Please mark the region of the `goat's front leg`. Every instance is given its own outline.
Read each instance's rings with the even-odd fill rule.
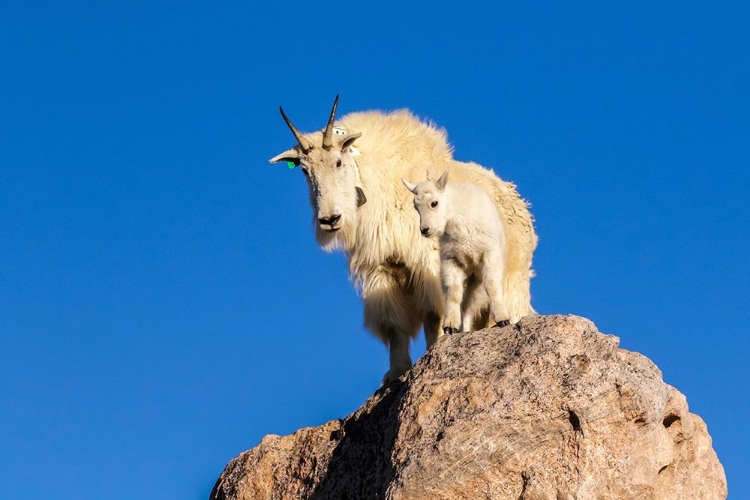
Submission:
[[[415,292],[415,300],[421,313],[427,349],[430,349],[443,334],[442,327],[444,312],[445,301],[441,286],[439,274],[439,260],[437,260],[434,275],[425,273],[421,278],[421,281],[414,282]]]
[[[423,324],[423,329],[425,334],[426,348],[430,349],[442,335],[443,333],[441,329],[442,319],[438,313],[433,312],[429,312],[424,315]]]
[[[398,329],[389,328],[385,331],[388,338],[390,369],[384,376],[381,386],[385,387],[394,383],[411,368],[412,364],[409,352],[410,342],[410,336],[405,332]]]
[[[446,311],[443,326],[444,333],[449,334],[460,331],[461,321],[461,306],[464,290],[465,273],[452,259],[441,261],[441,280],[446,302]]]
[[[409,354],[410,340],[417,335],[420,325],[420,320],[412,297],[408,295],[390,273],[376,273],[369,276],[363,287],[364,317],[366,327],[388,346],[390,366],[383,379],[382,385],[386,386],[395,382],[411,368],[411,359]]]
[[[500,250],[486,254],[482,274],[482,278],[490,303],[490,311],[492,319],[496,326],[507,326],[510,322],[510,317],[505,299],[504,291],[502,282],[505,268],[504,256]]]

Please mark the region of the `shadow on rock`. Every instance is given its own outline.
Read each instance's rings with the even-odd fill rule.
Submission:
[[[385,498],[386,489],[394,473],[391,457],[391,452],[398,432],[399,422],[396,416],[404,391],[403,381],[383,390],[380,400],[373,398],[372,402],[347,421],[340,431],[339,442],[334,451],[327,471],[310,496],[309,500],[342,500],[381,499]]]

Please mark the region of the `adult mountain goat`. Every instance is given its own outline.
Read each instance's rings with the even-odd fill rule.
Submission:
[[[411,368],[409,344],[423,324],[427,347],[431,347],[441,335],[445,304],[439,279],[440,263],[437,241],[420,236],[418,213],[413,209],[413,196],[404,189],[400,179],[422,177],[428,164],[440,173],[449,167],[453,181],[474,183],[486,191],[496,205],[504,226],[507,242],[503,283],[510,320],[514,322],[533,311],[530,304],[530,284],[532,255],[537,242],[528,205],[518,194],[514,185],[500,179],[491,171],[475,163],[455,161],[444,130],[419,120],[407,110],[384,113],[376,111],[352,113],[335,122],[338,95],[324,131],[301,134],[280,107],[281,114],[297,141],[297,145],[272,158],[271,162],[290,162],[301,167],[308,182],[317,241],[325,251],[342,250],[347,256],[349,273],[364,302],[364,325],[390,348],[390,368],[383,380],[384,385],[393,382]],[[480,316],[473,323],[478,329],[489,325],[489,307],[483,307]]]

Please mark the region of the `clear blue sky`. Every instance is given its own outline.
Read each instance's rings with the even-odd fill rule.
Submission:
[[[345,2],[21,2],[5,4],[0,22],[0,498],[204,499],[227,462],[269,433],[282,434],[344,416],[357,408],[377,387],[387,367],[387,350],[363,330],[360,303],[347,278],[343,255],[325,254],[315,245],[302,173],[267,161],[295,142],[277,112],[280,103],[303,131],[323,127],[335,93],[341,93],[340,112],[407,107],[447,128],[457,159],[478,161],[514,183],[532,204],[540,240],[535,258],[534,305],[541,313],[572,313],[592,318],[602,331],[620,336],[622,346],[655,360],[668,382],[687,395],[691,409],[705,419],[729,478],[730,498],[750,498],[748,357],[750,222],[750,13],[746,2],[585,2],[575,6],[529,2],[511,8],[464,1],[448,7],[433,3],[371,2],[368,8]]]

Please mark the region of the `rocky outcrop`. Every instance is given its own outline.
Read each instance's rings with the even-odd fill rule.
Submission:
[[[724,499],[727,493],[726,480],[703,421],[689,412],[684,395],[662,381],[661,371],[641,354],[618,349],[618,338],[600,333],[589,320],[572,316],[539,316],[525,318],[517,325],[443,337],[398,384],[371,396],[358,411],[342,420],[300,430],[289,436],[266,436],[258,446],[229,462],[210,495],[212,500],[269,499],[425,499],[523,499],[527,500],[610,499]]]

